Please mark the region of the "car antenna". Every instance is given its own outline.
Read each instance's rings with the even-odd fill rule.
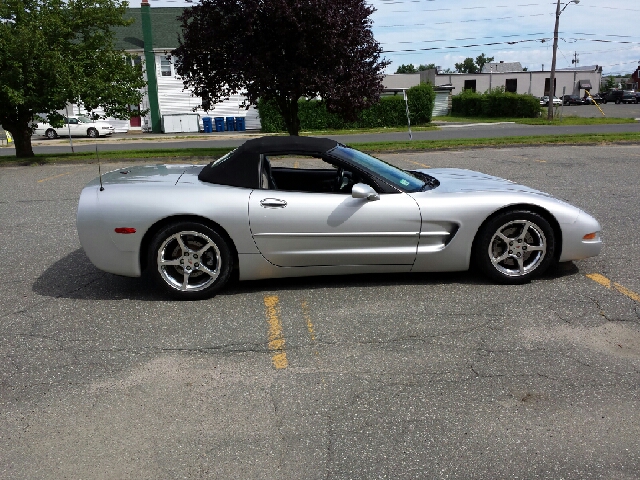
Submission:
[[[96,156],[98,161],[99,173],[100,187],[99,191],[104,191],[104,189],[102,181],[101,170],[101,166],[99,157],[98,152],[98,146],[97,142],[95,146],[96,150]]]

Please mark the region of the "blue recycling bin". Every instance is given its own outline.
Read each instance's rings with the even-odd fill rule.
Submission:
[[[213,122],[211,117],[204,117],[202,118],[203,124],[203,129],[204,133],[212,133],[213,131]]]
[[[246,130],[245,121],[245,117],[235,117],[236,129],[238,131],[244,131]]]
[[[226,126],[228,131],[234,131],[235,129],[235,118],[233,117],[226,117]]]
[[[225,129],[224,121],[224,117],[214,117],[215,127],[216,132],[223,132]]]

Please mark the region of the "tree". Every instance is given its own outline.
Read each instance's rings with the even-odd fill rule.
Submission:
[[[604,82],[603,91],[604,93],[608,92],[613,89],[617,88],[617,84],[614,77],[612,76],[607,76],[605,84]]]
[[[0,6],[0,123],[14,138],[17,157],[32,157],[31,135],[34,122],[45,119],[58,125],[63,117],[56,111],[64,109],[68,103],[82,102],[88,111],[103,107],[106,117],[129,118],[129,104],[139,104],[142,96],[140,89],[145,85],[140,66],[134,66],[130,57],[114,49],[112,27],[127,24],[123,17],[127,4],[119,0],[1,0]]]
[[[424,71],[432,69],[436,69],[436,65],[434,63],[430,63],[430,64],[423,65],[421,64],[418,68],[417,70],[420,71]]]
[[[462,63],[456,63],[455,68],[458,73],[478,73],[478,68],[471,57],[467,57]]]
[[[455,68],[458,73],[481,73],[483,68],[485,64],[490,63],[494,60],[494,57],[486,57],[484,53],[480,54],[482,55],[477,56],[474,62],[473,58],[469,57],[465,59],[462,63],[456,63]]]
[[[412,64],[404,65],[404,64],[398,67],[395,73],[398,74],[402,74],[417,73],[421,71],[425,71],[431,69],[436,69],[436,65],[432,63],[427,65],[421,64],[417,68]]]
[[[289,133],[296,136],[299,132],[298,103],[299,98],[321,98],[329,111],[349,120],[355,119],[359,112],[378,101],[382,90],[382,72],[389,62],[381,58],[382,49],[373,36],[370,15],[376,10],[363,0],[202,0],[200,4],[185,10],[181,18],[183,28],[178,48],[171,54],[176,55],[176,71],[183,78],[184,86],[202,99],[203,105],[210,105],[241,91],[245,92],[247,103],[255,105],[259,98],[265,101],[274,100],[283,117]]]
[[[481,72],[485,64],[490,63],[494,60],[494,57],[486,57],[484,53],[480,54],[482,55],[477,56],[475,62],[477,66],[478,70],[476,71]]]
[[[397,69],[395,73],[398,74],[407,74],[416,73],[417,71],[413,64],[409,64],[407,65],[401,64]]]

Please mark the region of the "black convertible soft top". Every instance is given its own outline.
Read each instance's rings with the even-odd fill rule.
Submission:
[[[325,138],[289,136],[275,136],[273,137],[263,137],[249,140],[233,151],[227,159],[219,163],[213,162],[204,167],[198,177],[200,181],[247,188],[260,188],[260,155],[276,155],[293,154],[322,156],[327,152],[339,145],[337,141]]]

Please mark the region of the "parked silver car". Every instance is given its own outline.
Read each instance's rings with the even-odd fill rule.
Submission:
[[[146,271],[164,292],[180,299],[206,298],[220,289],[236,269],[241,280],[314,275],[335,275],[375,272],[437,272],[466,270],[473,263],[492,280],[508,284],[521,284],[543,273],[551,264],[598,255],[601,248],[600,225],[594,218],[579,209],[542,192],[500,178],[468,170],[443,168],[406,171],[329,139],[301,137],[270,137],[250,140],[232,152],[206,165],[171,165],[139,166],[115,170],[91,182],[81,192],[77,216],[78,237],[89,259],[101,270],[134,278]],[[271,159],[285,155],[312,156],[326,167],[306,169],[271,166]]]

